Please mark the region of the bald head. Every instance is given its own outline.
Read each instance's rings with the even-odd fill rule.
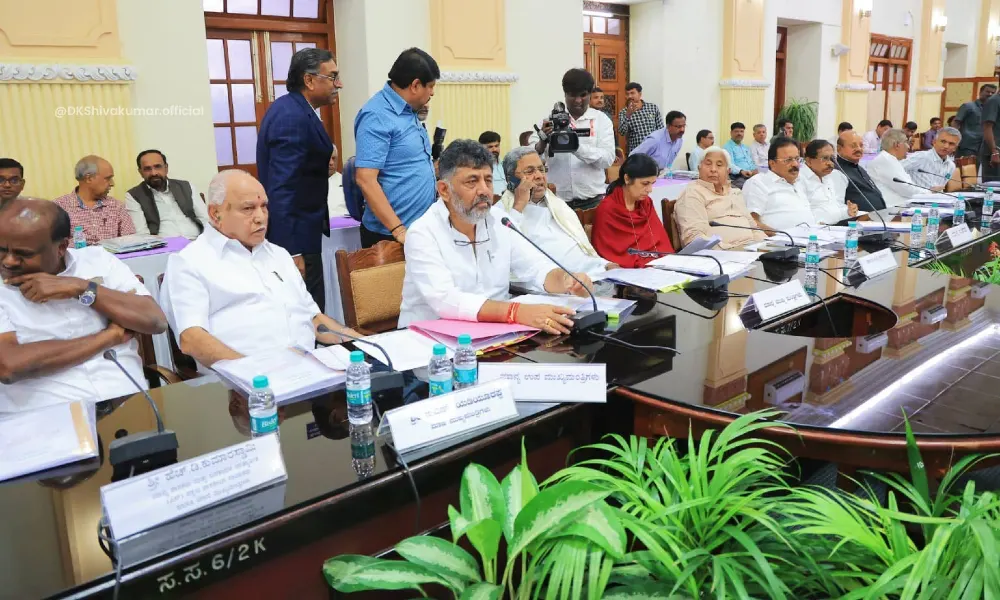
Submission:
[[[210,182],[207,201],[211,225],[226,237],[240,241],[246,248],[251,249],[261,244],[265,239],[268,217],[266,193],[259,181],[244,171],[235,169],[220,171]]]
[[[859,163],[864,153],[864,149],[862,136],[852,130],[842,132],[838,137],[837,144],[837,152],[840,157],[855,164]]]
[[[0,275],[4,281],[11,277],[38,272],[57,274],[64,269],[64,259],[71,233],[70,217],[64,210],[53,202],[31,198],[18,198],[11,201],[0,213]]]
[[[88,155],[79,160],[74,169],[74,175],[78,183],[78,193],[85,202],[92,203],[107,197],[114,185],[114,171],[112,166],[107,160],[95,155]]]

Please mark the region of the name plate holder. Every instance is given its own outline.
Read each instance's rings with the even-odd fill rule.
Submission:
[[[866,277],[871,279],[877,276],[895,269],[899,266],[890,248],[886,248],[877,252],[863,255],[858,258],[858,264]]]
[[[401,454],[422,448],[492,424],[514,418],[518,415],[510,383],[503,380],[494,380],[469,388],[433,397],[385,412],[379,425],[377,436],[391,431],[394,449]]]
[[[794,280],[753,294],[741,310],[741,315],[758,314],[761,322],[768,321],[776,317],[796,310],[810,304],[811,302],[800,280]]]
[[[953,249],[973,241],[973,234],[966,223],[962,223],[945,230],[946,238],[950,243],[952,249]]]
[[[502,380],[510,383],[515,402],[562,402],[585,403],[607,403],[607,387],[606,364],[547,364],[504,362],[502,363],[479,363],[479,379],[483,382]]]
[[[175,465],[102,486],[100,490],[102,505],[113,539],[122,540],[201,510],[288,479],[277,436],[267,435],[181,462]]]

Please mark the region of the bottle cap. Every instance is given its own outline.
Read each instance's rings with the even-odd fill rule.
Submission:
[[[810,242],[817,241],[818,241],[818,238],[816,234],[810,234],[809,239]]]
[[[914,215],[919,215],[921,214],[921,210],[919,208],[914,210]]]
[[[263,375],[253,377],[252,384],[254,389],[261,389],[269,387],[269,382],[268,377]]]
[[[351,363],[360,363],[364,362],[364,353],[361,351],[355,350],[350,353],[350,359]]]
[[[848,226],[850,227],[848,228],[857,228],[857,222],[855,221],[850,221]]]
[[[74,231],[81,231],[84,229],[83,226],[79,225],[74,227]]]
[[[462,334],[458,336],[458,343],[464,345],[471,344],[471,336],[468,334]]]
[[[992,194],[994,192],[994,188],[992,187],[988,187],[987,190],[989,192]]]
[[[932,208],[939,208],[939,207],[938,203],[932,203]]]
[[[445,356],[447,351],[446,347],[442,344],[435,344],[433,347],[433,356]]]

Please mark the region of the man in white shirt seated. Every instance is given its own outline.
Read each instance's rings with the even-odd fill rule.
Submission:
[[[193,240],[208,226],[208,216],[205,204],[192,183],[177,179],[168,179],[168,166],[166,157],[161,151],[151,149],[141,152],[136,159],[138,170],[143,182],[129,190],[125,196],[125,206],[135,226],[136,234],[151,234],[166,237],[185,237]]]
[[[531,326],[553,334],[567,334],[572,326],[572,309],[551,305],[523,305],[510,301],[509,284],[511,280],[523,282],[529,287],[555,294],[571,294],[587,297],[587,290],[514,232],[502,225],[492,205],[492,157],[484,146],[472,140],[456,140],[447,147],[440,157],[440,178],[437,183],[439,198],[409,229],[405,246],[406,262],[399,322],[401,328],[415,322],[440,318],[468,321],[515,323]],[[575,273],[585,286],[592,287],[591,279],[584,273]]]
[[[278,348],[297,347],[308,350],[314,348],[317,339],[326,344],[343,342],[339,335],[316,333],[317,326],[324,325],[332,331],[358,335],[321,313],[306,288],[301,274],[287,251],[265,240],[268,221],[267,200],[263,186],[247,172],[233,169],[220,172],[211,181],[208,192],[210,227],[185,249],[169,258],[161,294],[161,301],[182,352],[191,356],[202,366],[210,367],[216,362],[269,351]]]
[[[593,278],[607,269],[618,267],[600,257],[593,247],[574,211],[561,199],[547,189],[546,169],[538,154],[530,147],[517,147],[507,154],[502,164],[509,184],[497,205],[501,216],[508,216],[513,223],[534,242],[572,271],[585,272]]]
[[[337,170],[337,166],[339,153],[336,145],[333,145],[333,149],[328,168],[329,179],[328,188],[328,206],[330,217],[348,215],[344,194],[342,179],[342,175]]]
[[[785,230],[801,224],[813,226],[818,224],[811,210],[808,198],[795,184],[798,178],[800,169],[799,145],[794,140],[784,137],[778,137],[769,148],[769,171],[749,179],[743,188],[743,195],[748,209],[753,217],[770,229]]]
[[[874,131],[870,131],[865,133],[862,138],[864,151],[865,154],[875,154],[879,152],[882,137],[884,133],[893,127],[892,122],[888,120],[881,120]]]
[[[919,152],[913,154],[902,163],[903,168],[909,173],[915,184],[938,191],[952,192],[962,188],[961,176],[954,162],[953,157],[961,140],[961,133],[953,127],[945,127],[939,131],[931,149]]]
[[[750,145],[751,155],[758,168],[766,167],[768,163],[768,152],[771,144],[767,141],[767,127],[763,124],[758,124],[753,127],[753,141]]]
[[[868,173],[879,189],[888,208],[906,205],[912,197],[922,193],[922,190],[912,185],[913,181],[910,174],[904,169],[902,162],[906,157],[910,147],[908,136],[903,130],[891,129],[882,136],[881,146],[882,151],[866,165]],[[907,183],[898,183],[893,180],[898,179]]]
[[[820,225],[833,225],[841,221],[858,216],[858,205],[845,200],[846,178],[834,176],[834,147],[829,141],[817,139],[808,144],[805,151],[805,168],[800,169],[799,177],[795,184],[803,195],[807,198],[814,217]]]
[[[10,201],[0,214],[0,359],[0,413],[20,411],[69,401],[99,401],[134,394],[137,390],[114,363],[102,357],[105,351],[114,349],[121,364],[141,386],[145,381],[134,333],[157,334],[167,330],[164,314],[126,265],[99,246],[71,250],[70,216],[54,202],[21,198]]]
[[[566,199],[571,208],[584,210],[596,207],[604,197],[606,190],[606,169],[612,165],[615,159],[615,134],[612,122],[605,113],[590,107],[590,97],[595,84],[593,77],[585,70],[577,68],[566,72],[562,80],[566,108],[571,118],[570,126],[575,129],[589,130],[589,136],[579,137],[579,149],[571,153],[557,153],[547,159],[549,178],[561,196]],[[553,130],[551,121],[545,118],[540,126],[541,138],[537,130],[529,139],[529,144],[533,145],[539,154],[547,155],[550,141],[549,135]]]

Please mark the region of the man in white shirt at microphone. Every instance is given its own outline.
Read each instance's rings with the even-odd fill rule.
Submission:
[[[161,302],[181,351],[192,357],[203,367],[210,367],[216,362],[261,353],[280,348],[298,347],[307,350],[314,348],[317,339],[326,344],[341,343],[340,331],[358,338],[358,333],[346,328],[321,312],[307,290],[301,274],[287,251],[265,239],[268,223],[267,197],[261,184],[245,171],[233,169],[219,172],[209,184],[207,200],[210,225],[193,243],[169,258],[161,292]],[[334,332],[316,334],[321,325]]]
[[[445,149],[440,158],[440,178],[437,183],[438,199],[409,229],[405,246],[406,263],[398,326],[405,327],[415,322],[440,318],[467,321],[514,323],[531,326],[552,334],[567,334],[573,326],[571,309],[553,304],[520,304],[510,298],[509,281],[524,281],[530,288],[555,294],[571,294],[587,297],[593,284],[586,273],[575,273],[575,278],[554,264],[527,241],[502,223],[504,219],[492,206],[492,173],[493,157],[483,145],[473,140],[456,140]]]
[[[902,166],[912,178],[914,183],[925,188],[930,188],[934,191],[952,192],[963,188],[960,174],[954,162],[953,157],[961,140],[961,133],[953,127],[945,127],[939,131],[931,149],[915,153],[902,162]]]
[[[909,151],[909,139],[904,131],[897,129],[891,129],[883,135],[881,142],[881,152],[866,165],[868,173],[880,191],[888,208],[907,205],[910,199],[923,192],[920,188],[913,185],[913,178],[904,168],[903,162]]]
[[[101,247],[70,249],[71,233],[69,215],[54,202],[21,198],[10,201],[0,213],[0,366],[0,413],[21,411],[70,401],[97,401],[132,395],[138,390],[117,365],[103,357],[104,352],[113,349],[122,368],[144,389],[145,380],[134,334],[161,334],[168,326],[164,314],[128,267]]]
[[[801,225],[812,227],[817,226],[817,221],[811,209],[809,200],[801,186],[795,186],[799,176],[801,162],[798,143],[788,137],[780,137],[771,143],[768,153],[769,171],[748,179],[743,188],[743,195],[751,215],[767,229],[786,230]]]

